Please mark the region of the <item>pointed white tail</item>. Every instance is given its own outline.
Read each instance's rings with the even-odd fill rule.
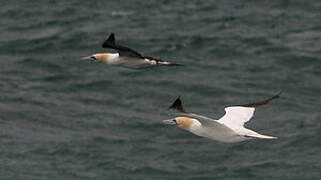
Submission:
[[[259,134],[261,135],[257,137],[263,139],[277,139],[277,137],[270,136],[264,135]]]
[[[249,135],[247,135],[245,136],[252,138],[267,139],[277,139],[277,137],[270,136],[266,135],[262,135],[257,133]]]

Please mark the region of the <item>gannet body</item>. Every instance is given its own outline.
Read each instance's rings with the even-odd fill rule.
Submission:
[[[266,104],[270,101],[279,97],[279,94],[265,100],[248,104],[226,107],[225,110],[226,114],[221,118],[219,120],[215,120],[207,117],[195,114],[186,112],[183,107],[180,98],[177,98],[175,102],[171,105],[169,109],[174,111],[181,116],[175,118],[162,121],[166,124],[170,124],[177,125],[182,128],[196,135],[209,138],[218,141],[226,143],[230,143],[239,142],[251,139],[276,139],[276,137],[265,135],[260,134],[252,130],[248,129],[244,127],[244,123],[249,121],[253,115],[256,107]]]
[[[110,48],[115,50],[119,53],[100,53],[94,54],[90,56],[82,58],[83,60],[87,60],[96,61],[101,63],[113,65],[133,69],[141,69],[150,67],[161,66],[183,66],[180,64],[178,64],[162,60],[157,58],[146,56],[141,55],[141,54],[134,50],[124,46],[118,45],[115,42],[115,37],[113,33],[111,33],[107,40],[103,43],[102,47],[105,48]]]

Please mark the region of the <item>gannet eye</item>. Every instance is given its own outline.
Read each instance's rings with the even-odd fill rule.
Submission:
[[[177,122],[175,118],[173,121],[174,122],[177,124]]]
[[[91,56],[90,59],[91,57],[91,61],[93,61],[97,60],[95,56]]]

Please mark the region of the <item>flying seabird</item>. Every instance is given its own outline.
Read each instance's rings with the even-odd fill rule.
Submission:
[[[114,33],[111,33],[108,38],[102,45],[103,48],[108,48],[116,50],[119,53],[100,53],[94,54],[90,56],[82,58],[84,60],[89,60],[112,65],[119,66],[132,69],[139,69],[157,66],[183,66],[180,64],[178,64],[166,61],[156,58],[142,55],[136,51],[127,47],[116,44],[115,40],[115,36]]]
[[[280,92],[278,94],[267,99],[260,101],[252,103],[242,105],[238,105],[227,107],[225,109],[226,114],[218,120],[216,120],[200,115],[189,113],[183,108],[182,103],[179,97],[176,100],[168,109],[175,112],[181,116],[171,119],[162,121],[166,124],[177,125],[182,128],[196,135],[209,138],[218,141],[228,143],[239,142],[244,141],[250,139],[276,139],[276,137],[265,135],[260,134],[244,127],[245,123],[250,120],[254,113],[256,107],[266,104],[274,99],[279,98]]]

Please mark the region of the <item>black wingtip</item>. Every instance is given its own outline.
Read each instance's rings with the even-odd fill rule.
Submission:
[[[282,93],[282,91],[280,91],[273,96],[265,100],[269,101],[268,102],[274,99],[280,98],[280,96]]]
[[[106,39],[102,46],[104,48],[108,48],[112,46],[115,46],[115,37],[114,33],[111,33],[108,38],[107,41]]]
[[[263,105],[264,105],[275,99],[279,98],[281,93],[283,92],[281,91],[280,90],[277,94],[271,97],[264,100],[252,103],[241,105],[238,106],[249,107],[257,107]]]
[[[280,96],[283,92],[281,89],[275,96],[277,98],[281,97]]]
[[[182,100],[181,102],[180,97],[178,97],[174,102],[168,109],[171,110],[175,110],[183,113],[187,113],[183,107],[182,104]]]

